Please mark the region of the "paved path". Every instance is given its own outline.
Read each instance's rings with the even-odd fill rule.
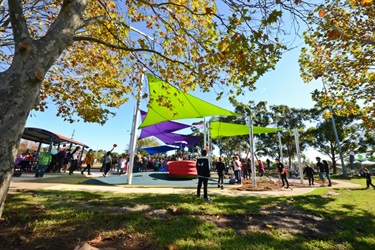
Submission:
[[[178,194],[195,194],[196,190],[197,180],[172,180],[166,179],[164,175],[153,172],[135,173],[133,177],[133,185],[127,185],[127,176],[111,175],[105,178],[101,176],[101,172],[92,172],[91,176],[83,175],[76,171],[74,176],[68,176],[67,173],[55,174],[47,174],[41,179],[34,177],[32,173],[25,173],[20,177],[13,177],[10,187],[10,192],[15,192],[24,189],[28,190],[32,189],[55,190],[69,190],[95,192],[136,193]],[[249,196],[292,196],[306,194],[319,187],[318,186],[310,187],[306,186],[300,187],[296,186],[291,190],[251,191],[239,191],[233,189],[234,185],[225,185],[224,190],[218,189],[216,181],[209,181],[209,195]],[[334,184],[333,188],[356,187],[360,187],[361,185],[340,181],[334,180]],[[75,180],[80,184],[68,184],[66,180]],[[290,179],[289,182],[296,182],[300,183],[300,179]]]

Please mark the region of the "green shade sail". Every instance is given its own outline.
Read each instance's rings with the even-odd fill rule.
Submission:
[[[227,123],[221,122],[211,122],[210,125],[210,134],[212,139],[224,137],[234,136],[245,135],[249,135],[249,126],[240,124]],[[275,133],[282,130],[275,128],[269,128],[253,126],[253,134]]]
[[[146,116],[139,128],[145,127],[166,121],[183,119],[194,118],[201,118],[211,116],[238,116],[240,115],[209,103],[184,92],[161,80],[150,74],[147,75],[149,84],[150,100],[148,106],[149,108]],[[159,105],[160,103],[164,105]]]

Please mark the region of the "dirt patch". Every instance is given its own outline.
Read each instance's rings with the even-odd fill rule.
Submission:
[[[252,180],[248,179],[244,180],[242,180],[242,186],[238,186],[234,185],[230,188],[235,190],[242,191],[264,191],[277,190],[281,188],[281,184],[279,181],[275,181],[269,178],[265,177],[262,178],[257,180],[257,187],[253,187]],[[295,182],[289,181],[290,186],[291,188],[296,187],[309,187],[309,185],[304,183]],[[315,180],[315,184],[314,187],[320,187],[323,183],[319,180]],[[332,186],[336,185],[338,183],[332,182]]]
[[[241,215],[212,216],[208,215],[199,216],[202,220],[206,220],[215,223],[219,230],[225,230],[231,228],[236,231],[236,233],[244,235],[250,232],[269,232],[273,230],[280,230],[289,234],[302,234],[317,237],[323,237],[326,233],[335,230],[331,222],[325,221],[320,217],[305,212],[287,204],[279,204],[270,208],[261,209],[259,214]]]
[[[142,234],[137,233],[129,234],[124,233],[118,235],[107,237],[103,237],[99,236],[92,240],[87,242],[90,245],[99,249],[103,250],[128,249],[126,250],[147,249],[155,249],[154,240],[147,236]]]

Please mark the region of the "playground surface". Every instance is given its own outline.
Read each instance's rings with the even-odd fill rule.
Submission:
[[[10,186],[9,192],[16,192],[20,190],[40,189],[49,190],[67,190],[76,191],[99,192],[131,193],[176,194],[196,194],[197,179],[182,179],[170,178],[168,173],[164,172],[143,172],[133,173],[132,185],[128,184],[128,175],[110,174],[105,178],[99,170],[94,169],[92,175],[82,174],[77,170],[72,176],[67,173],[46,173],[43,178],[35,178],[33,173],[24,173],[19,177],[13,177]],[[224,189],[217,188],[217,179],[214,177],[208,181],[208,189],[209,195],[249,196],[292,196],[306,194],[319,187],[318,185],[310,187],[308,186],[295,186],[289,190],[278,189],[261,191],[246,191],[236,190],[236,185],[229,184],[229,179],[224,179]],[[360,187],[360,185],[347,182],[339,181],[335,180],[332,188],[345,188]],[[290,178],[289,183],[300,183],[300,179],[296,179]],[[279,181],[275,177],[274,181]]]

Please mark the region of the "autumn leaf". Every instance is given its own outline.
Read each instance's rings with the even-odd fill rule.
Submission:
[[[371,3],[374,1],[372,0],[362,0],[361,3],[362,7],[363,6],[367,3]]]
[[[332,30],[328,35],[328,39],[331,40],[335,39],[339,37],[340,37],[340,32],[336,29]]]
[[[212,8],[205,8],[206,14],[212,14],[213,10],[212,12]]]
[[[326,15],[326,11],[324,10],[320,10],[319,13],[319,17],[324,17]]]
[[[110,2],[109,4],[108,2],[108,7],[114,9],[112,8],[116,8],[116,4],[114,2]]]

